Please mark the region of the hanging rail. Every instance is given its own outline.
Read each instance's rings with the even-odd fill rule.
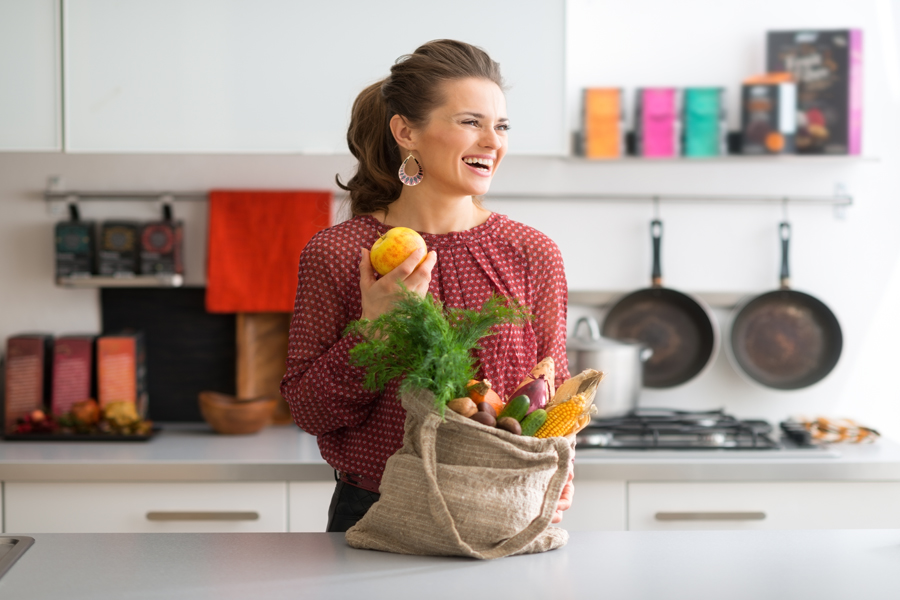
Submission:
[[[714,195],[692,194],[659,194],[561,193],[490,193],[486,195],[486,200],[559,201],[570,201],[635,202],[639,201],[656,202],[698,203],[706,202],[719,203],[743,203],[747,204],[778,203],[817,204],[839,206],[853,206],[853,197],[848,194],[837,194],[833,196],[803,196],[791,195],[787,196],[739,195],[720,194]],[[176,201],[188,201],[207,200],[208,194],[201,192],[101,192],[79,191],[45,191],[44,198],[48,201],[136,200],[147,201],[155,201],[166,197]]]
[[[101,192],[79,191],[49,191],[44,191],[44,200],[49,201],[62,201],[66,202],[79,201],[110,200],[127,200],[158,201],[165,198],[175,201],[191,201],[204,200],[208,199],[208,194],[203,192],[115,192],[107,191]]]

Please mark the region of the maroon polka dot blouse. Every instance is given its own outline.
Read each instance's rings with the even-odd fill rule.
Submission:
[[[369,392],[362,387],[364,369],[349,365],[348,351],[362,338],[342,335],[347,323],[361,317],[359,278],[360,247],[368,248],[390,228],[369,215],[356,217],[317,233],[301,253],[299,268],[299,281],[290,331],[287,369],[280,388],[299,427],[317,437],[322,456],[333,468],[380,482],[387,459],[402,445],[405,413],[398,398],[399,379],[389,383],[383,392]],[[552,355],[556,365],[557,386],[569,376],[565,351],[567,290],[563,260],[555,243],[539,231],[493,212],[486,222],[470,230],[439,235],[422,233],[429,249],[438,253],[428,291],[448,306],[477,310],[493,292],[517,298],[529,307],[536,318],[525,326],[500,325],[497,334],[483,339],[478,353],[479,378],[488,378],[497,392],[505,399],[539,360]]]

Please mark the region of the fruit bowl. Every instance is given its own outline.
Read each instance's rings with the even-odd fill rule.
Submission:
[[[278,398],[260,398],[249,400],[240,400],[232,396],[210,391],[201,391],[199,395],[199,406],[203,417],[216,433],[243,435],[256,433],[266,426],[272,423],[272,416],[278,402]]]

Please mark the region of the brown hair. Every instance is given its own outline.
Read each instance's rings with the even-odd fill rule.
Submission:
[[[359,160],[356,172],[345,186],[336,175],[337,186],[349,192],[351,215],[367,214],[384,209],[399,197],[403,185],[397,176],[402,160],[399,149],[390,129],[390,121],[394,114],[402,115],[413,127],[424,125],[432,111],[443,103],[439,87],[447,81],[469,78],[481,78],[489,80],[504,88],[499,67],[482,49],[463,42],[443,39],[431,41],[417,48],[413,54],[401,56],[391,68],[391,74],[383,80],[365,88],[354,101],[347,137],[350,152]]]

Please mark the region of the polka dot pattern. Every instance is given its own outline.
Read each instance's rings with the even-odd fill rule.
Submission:
[[[300,256],[297,292],[289,337],[287,371],[280,387],[298,427],[317,437],[322,457],[336,469],[379,481],[387,459],[402,445],[405,415],[398,398],[399,380],[392,381],[380,394],[363,389],[364,370],[349,365],[348,351],[362,340],[358,336],[342,336],[347,323],[362,316],[359,283],[360,248],[369,248],[379,236],[391,228],[369,216],[359,216],[317,233]],[[479,378],[488,378],[501,396],[507,397],[539,360],[551,355],[556,363],[557,386],[569,377],[565,351],[567,292],[564,265],[556,244],[541,232],[494,212],[485,223],[466,231],[438,235],[422,233],[428,248],[438,253],[429,291],[448,306],[478,310],[493,292],[518,299],[530,308],[535,318],[524,326],[500,325],[497,334],[484,339],[476,353],[480,366]]]

